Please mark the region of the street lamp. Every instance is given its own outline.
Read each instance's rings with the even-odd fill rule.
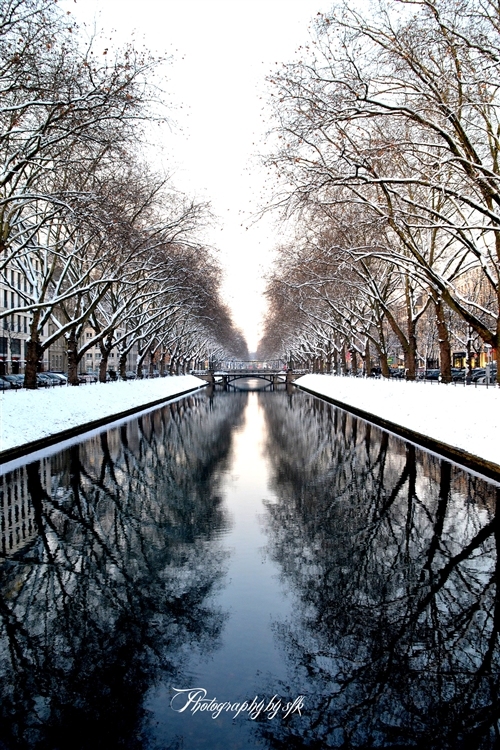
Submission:
[[[485,370],[486,378],[486,383],[490,385],[491,379],[491,354],[492,346],[489,344],[485,343],[484,348],[486,349],[487,357],[487,362]]]

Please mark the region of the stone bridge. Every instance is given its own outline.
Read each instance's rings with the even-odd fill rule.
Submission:
[[[200,373],[196,373],[197,377],[215,385],[221,385],[226,387],[238,380],[251,378],[263,380],[273,385],[287,384],[292,382],[303,374],[302,372],[298,373],[288,370],[270,368],[250,369],[241,369],[229,369],[225,371],[220,371]]]

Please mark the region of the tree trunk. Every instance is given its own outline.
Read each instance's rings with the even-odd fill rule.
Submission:
[[[365,355],[364,359],[365,371],[365,376],[370,376],[371,372],[371,359],[370,346],[369,339],[366,340],[365,349]]]
[[[37,374],[43,353],[43,349],[38,340],[38,336],[37,334],[35,340],[31,339],[28,341],[27,348],[27,357],[25,367],[24,387],[28,389],[37,389]]]
[[[407,318],[407,347],[404,351],[405,357],[406,378],[411,381],[415,380],[416,376],[416,360],[417,352],[416,325],[413,313],[413,291],[411,287],[409,277],[406,275],[405,282],[406,314]]]
[[[345,375],[347,371],[347,365],[346,356],[345,345],[342,345],[340,352],[341,372],[342,375]]]
[[[380,364],[382,376],[385,378],[390,378],[390,372],[386,354],[385,352],[382,352],[380,358]]]
[[[67,341],[68,374],[68,383],[73,386],[79,386],[78,373],[78,369],[77,344],[76,329],[72,328],[69,333]]]
[[[500,315],[497,321],[496,343],[495,350],[497,368],[496,381],[497,384],[500,388]]]
[[[113,334],[107,336],[105,340],[101,340],[99,344],[101,355],[101,359],[99,367],[99,382],[104,383],[106,382],[106,376],[108,365],[109,356],[111,351],[112,345]]]
[[[125,351],[120,353],[119,358],[119,372],[120,378],[123,380],[127,380],[126,371],[127,352]]]
[[[27,345],[27,357],[25,367],[24,387],[28,389],[37,389],[37,384],[36,376],[39,369],[40,362],[43,355],[43,350],[40,343],[39,336],[40,311],[34,311],[33,318],[30,327],[30,339]]]
[[[441,297],[434,297],[434,303],[439,346],[441,379],[443,383],[448,383],[452,382],[451,363],[452,363],[451,354],[451,347],[449,338],[449,334],[445,318],[444,309]]]
[[[101,358],[99,366],[99,383],[106,383],[106,377],[108,362],[109,352],[104,346],[101,349],[102,355],[101,353]]]
[[[408,321],[408,348],[405,352],[405,357],[406,379],[413,381],[416,377],[416,368],[417,344],[415,326],[414,321],[409,318]]]
[[[144,351],[144,354],[140,348],[138,351],[138,356],[136,366],[136,378],[139,379],[143,379],[143,375],[142,366],[146,353]]]

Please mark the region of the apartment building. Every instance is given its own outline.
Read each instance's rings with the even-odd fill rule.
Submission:
[[[24,372],[24,363],[25,363],[31,318],[29,314],[12,313],[4,316],[0,322],[0,374],[9,373],[15,374]],[[7,268],[0,280],[0,309],[2,313],[22,307],[24,303],[22,292],[28,292],[28,281],[22,277],[20,272],[12,268]]]
[[[97,372],[99,368],[101,360],[101,353],[98,341],[96,344],[90,347],[84,355],[80,362],[79,371],[82,375],[87,372]],[[108,360],[108,370],[113,370],[118,371],[119,363],[119,353],[115,346],[111,351]],[[127,356],[126,370],[130,370],[135,371],[137,358],[137,348],[135,345]],[[84,331],[82,344],[87,343],[95,337],[95,331],[88,325]],[[117,336],[122,335],[118,329]]]

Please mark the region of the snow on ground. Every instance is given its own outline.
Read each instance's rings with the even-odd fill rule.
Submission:
[[[15,390],[0,392],[0,452],[15,447],[56,434],[61,431],[97,420],[165,398],[173,397],[178,394],[203,385],[203,381],[190,375],[151,379],[112,382],[104,384],[88,384],[77,387],[55,387],[48,389],[43,388],[34,391],[22,390]]]
[[[459,384],[455,385],[426,382],[407,382],[402,380],[368,379],[309,374],[297,379],[295,383],[317,393],[342,402],[459,449],[500,465],[500,388]]]

